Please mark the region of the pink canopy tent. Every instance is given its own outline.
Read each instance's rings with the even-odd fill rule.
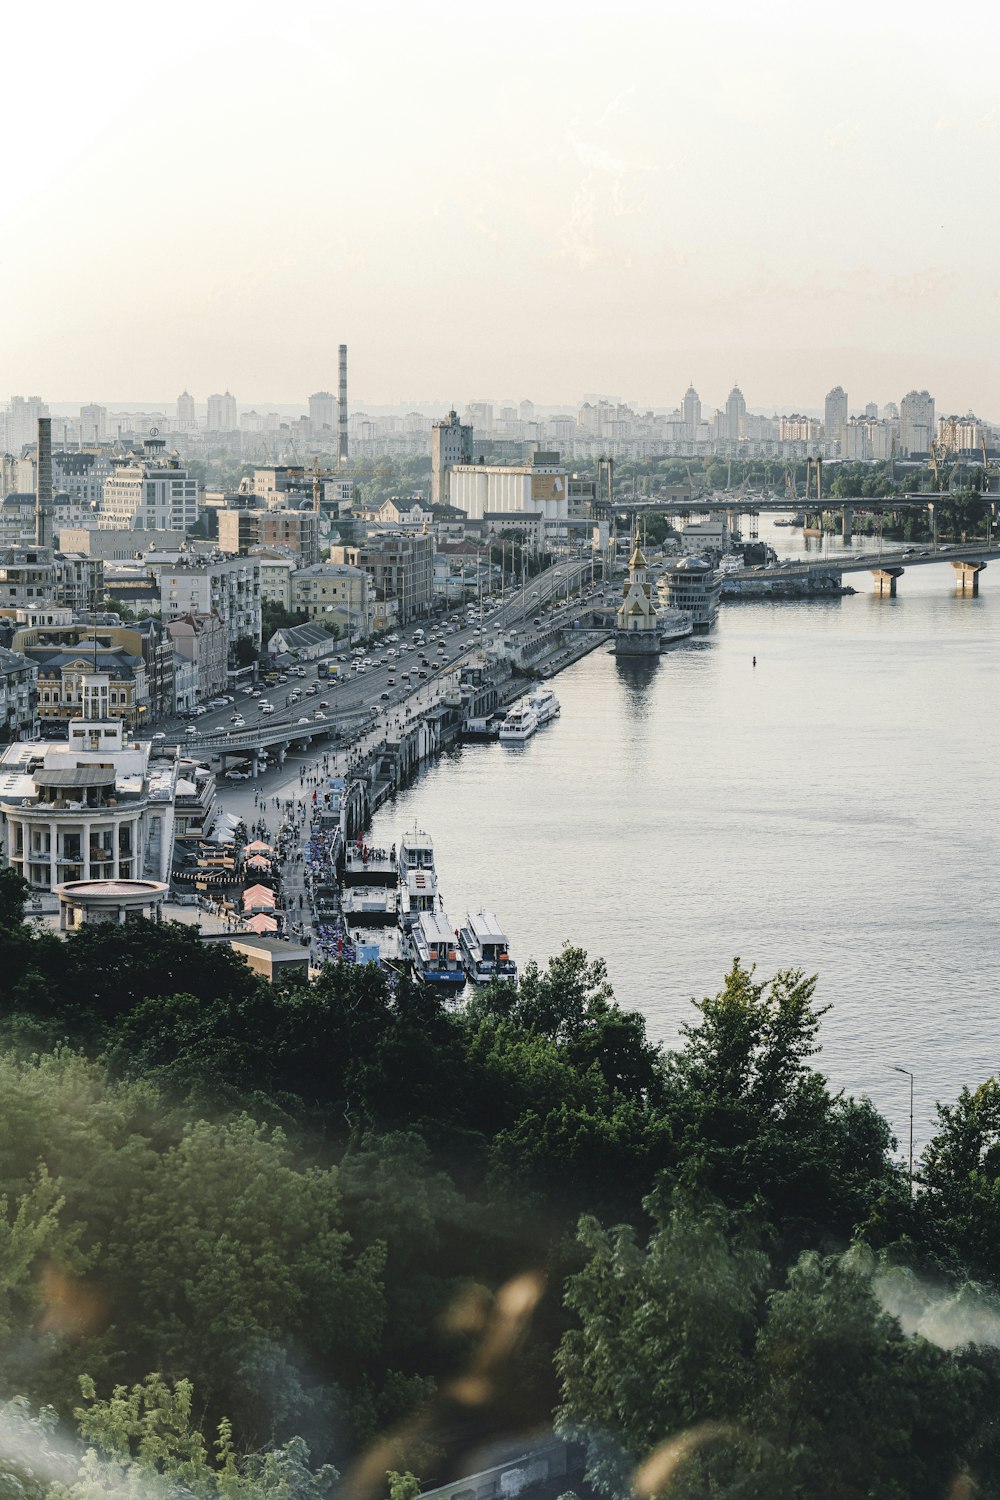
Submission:
[[[246,928],[258,934],[264,934],[277,931],[279,925],[276,919],[263,913],[258,913],[247,921]]]
[[[256,908],[262,908],[269,909],[275,906],[275,897],[273,892],[265,886],[257,884],[245,889],[242,899],[244,910],[252,910]]]

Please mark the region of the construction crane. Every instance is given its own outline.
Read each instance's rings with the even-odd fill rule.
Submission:
[[[936,440],[932,440],[930,446],[930,465],[934,478],[933,488],[935,492],[941,492],[942,485],[941,466],[947,456],[947,452],[944,446]]]

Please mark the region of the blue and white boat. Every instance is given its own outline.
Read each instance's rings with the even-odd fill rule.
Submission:
[[[483,911],[467,915],[466,923],[459,931],[459,941],[466,972],[473,983],[486,984],[495,978],[515,982],[517,977],[516,965],[510,957],[508,940],[495,914]]]
[[[451,988],[461,988],[465,983],[465,972],[459,952],[458,941],[445,912],[425,912],[418,915],[407,933],[409,953],[415,976],[426,983]]]

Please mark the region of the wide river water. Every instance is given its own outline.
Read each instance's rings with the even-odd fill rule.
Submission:
[[[763,975],[791,966],[819,976],[818,998],[833,1007],[823,1022],[820,1064],[835,1086],[872,1097],[906,1147],[909,1085],[892,1064],[914,1071],[917,1149],[932,1127],[935,1100],[948,1101],[1000,1068],[1000,981],[997,746],[1000,742],[1000,566],[983,574],[979,599],[956,597],[953,569],[944,564],[905,572],[895,600],[874,596],[869,574],[848,575],[859,593],[831,602],[723,604],[715,631],[675,647],[652,665],[623,666],[602,647],[553,680],[562,715],[521,748],[469,744],[443,757],[375,817],[371,841],[388,845],[415,823],[432,835],[445,906],[455,926],[482,906],[498,912],[518,961],[545,960],[568,941],[604,958],[618,1001],[645,1013],[651,1036],[670,1045],[692,1013],[691,997],[715,992],[735,954]],[[783,557],[802,551],[802,536],[761,525]]]

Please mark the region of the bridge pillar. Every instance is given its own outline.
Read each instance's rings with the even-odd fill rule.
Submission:
[[[881,595],[896,596],[896,586],[897,580],[905,570],[900,567],[885,567],[872,570],[872,575],[875,581],[875,590]]]
[[[845,545],[851,542],[853,534],[853,527],[854,511],[852,507],[844,506],[841,511],[842,531],[842,540]]]
[[[978,574],[985,569],[987,563],[980,561],[956,560],[951,563],[957,574],[956,582],[957,592],[964,595],[969,593],[973,597],[978,596]]]

